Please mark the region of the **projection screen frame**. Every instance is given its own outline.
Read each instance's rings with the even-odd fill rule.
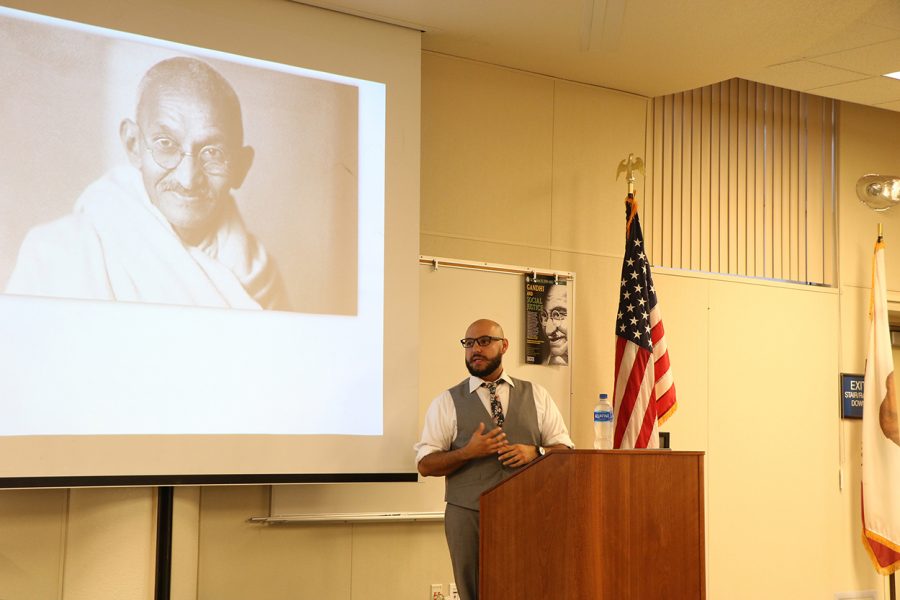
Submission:
[[[418,154],[409,149],[418,149],[418,143],[408,143],[418,137],[418,64],[409,63],[384,68],[415,73],[414,84],[407,80],[394,88],[393,103],[387,101],[385,119],[397,122],[396,116],[401,113],[409,115],[407,126],[401,131],[384,132],[384,170],[381,182],[383,189],[383,237],[381,251],[383,255],[385,275],[383,296],[383,327],[398,325],[399,320],[396,315],[401,314],[415,322],[417,314],[417,296],[409,294],[417,289],[415,261],[397,263],[397,256],[414,256],[417,249],[418,235],[391,236],[391,231],[412,231],[411,225],[418,223]],[[136,469],[135,474],[125,474],[123,470],[111,469],[106,472],[120,474],[95,474],[91,468],[84,469],[84,475],[76,469],[66,469],[71,474],[57,475],[51,470],[49,475],[24,476],[0,476],[0,488],[31,488],[195,485],[222,485],[247,484],[369,482],[413,481],[417,479],[410,451],[408,460],[398,461],[395,454],[386,464],[386,472],[368,471],[350,468],[345,472],[303,472],[252,470],[235,461],[235,472],[201,468],[195,471],[183,473],[162,467],[158,473],[151,469]],[[89,0],[72,9],[63,2],[44,3],[41,8],[50,20],[75,18],[86,25],[75,23],[79,27],[103,27],[123,36],[145,37],[138,32],[132,34],[124,32],[144,29],[141,12],[154,11],[153,7],[136,7],[132,15],[125,17],[110,16],[102,1]],[[321,15],[325,11],[291,3],[287,5],[271,4],[259,9],[260,22],[285,24],[292,23],[293,11],[303,11],[303,19],[317,12],[324,21],[338,19],[351,24],[343,34],[344,38],[355,38],[363,20],[343,15]],[[172,32],[153,39],[165,44],[177,46],[187,44],[201,52],[206,48],[216,48],[208,53],[240,56],[228,42],[199,45],[192,37],[209,35],[209,32],[191,31],[192,27],[186,20],[173,18]],[[195,16],[205,10],[221,18],[221,12],[214,2],[201,0],[188,11],[178,6],[167,6],[163,8],[175,16]],[[407,378],[395,386],[397,395],[414,396],[417,390],[415,378]],[[415,440],[415,405],[411,402],[408,408],[414,426],[402,425],[400,433],[411,442]],[[382,375],[385,381],[392,380],[399,381],[397,376],[398,368],[385,365]],[[397,415],[384,413],[388,408],[383,407],[383,436],[390,432],[389,419],[397,419]],[[180,442],[168,444],[163,443],[164,454],[176,454],[183,448]],[[388,283],[387,277],[389,269],[409,275],[400,281]],[[345,71],[335,69],[334,73],[349,73],[338,77],[363,78],[355,67]],[[347,440],[336,435],[328,447],[338,447]],[[399,308],[391,303],[390,299],[405,295],[404,304]],[[364,26],[382,30],[374,36],[382,35],[386,26],[368,22]],[[240,9],[225,7],[236,24]],[[413,48],[411,35],[399,45],[404,49]],[[299,65],[299,54],[295,54],[293,61],[283,61],[285,66]],[[374,436],[359,436],[362,448],[371,448],[371,444],[361,443]],[[270,54],[254,60],[279,62]],[[126,26],[105,20],[109,18],[125,19]],[[298,69],[320,70],[322,66],[311,64]],[[240,442],[238,448],[253,447],[256,442]],[[397,175],[397,164],[404,164],[403,174]],[[389,82],[394,80],[375,77],[371,81]],[[412,328],[410,338],[416,340],[417,329]],[[284,452],[283,446],[276,442],[276,451]],[[236,45],[243,43],[239,36],[234,36]],[[418,40],[416,37],[416,52],[410,56],[418,57]],[[385,342],[381,337],[380,348],[384,351]],[[260,23],[249,23],[247,27],[257,27]],[[314,458],[306,458],[308,464],[313,465]],[[15,445],[11,448],[21,450],[25,446]],[[283,47],[276,51],[291,53]],[[34,10],[25,3],[22,8]],[[19,0],[14,0],[8,3],[15,5]],[[402,197],[402,201],[397,201],[394,196]],[[10,452],[7,456],[14,456],[17,452]],[[366,464],[365,468],[379,468]],[[179,10],[185,14],[175,15]],[[162,38],[181,41],[166,41]],[[388,48],[390,53],[397,48]],[[395,172],[390,172],[392,164]],[[162,434],[160,438],[170,437]],[[381,389],[378,394],[386,393]]]
[[[237,475],[228,474],[204,475],[155,475],[60,477],[18,477],[0,478],[0,489],[17,489],[40,488],[52,489],[82,487],[150,487],[173,486],[212,486],[235,485],[368,483],[393,483],[416,482],[418,478],[417,473],[343,473],[341,474],[259,474]]]

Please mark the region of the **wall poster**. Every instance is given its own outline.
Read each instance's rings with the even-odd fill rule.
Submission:
[[[526,364],[537,364],[567,366],[569,362],[568,337],[568,289],[565,281],[552,276],[542,275],[530,275],[525,277],[525,332]]]

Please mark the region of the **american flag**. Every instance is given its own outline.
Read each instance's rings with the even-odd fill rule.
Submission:
[[[644,242],[637,212],[637,202],[630,194],[626,201],[626,244],[620,286],[620,296],[616,324],[616,344],[614,398],[614,448],[659,448],[658,426],[674,413],[677,407],[673,378],[670,366],[663,324],[644,246]]]

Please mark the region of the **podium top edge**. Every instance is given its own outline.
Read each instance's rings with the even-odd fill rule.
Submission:
[[[591,462],[615,464],[617,458],[629,460],[634,460],[635,464],[640,463],[657,462],[651,459],[673,459],[673,464],[696,463],[702,471],[705,455],[705,451],[675,451],[667,449],[607,450],[583,449],[554,449],[548,451],[545,455],[534,460],[520,468],[498,483],[483,491],[481,495],[482,499],[513,480],[523,476],[534,469],[553,468],[559,466],[560,461],[572,463],[582,463],[587,459]],[[588,459],[593,456],[604,458]],[[640,457],[649,459],[643,462]],[[572,457],[570,461],[567,457]]]

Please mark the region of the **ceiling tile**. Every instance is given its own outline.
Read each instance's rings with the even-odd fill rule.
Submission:
[[[739,75],[743,78],[779,87],[800,91],[805,91],[816,88],[867,79],[869,75],[807,61],[795,61],[791,62],[773,65],[755,72]]]
[[[809,58],[837,53],[856,49],[865,46],[897,39],[900,31],[900,22],[897,23],[897,28],[892,28],[887,22],[877,25],[872,23],[859,21],[849,24],[837,33],[807,48],[803,54],[803,58]]]
[[[862,104],[881,104],[900,100],[900,81],[880,76],[857,81],[807,90],[819,95]]]
[[[900,31],[900,4],[895,0],[877,0],[862,17],[860,21],[873,25],[887,27]]]
[[[900,71],[900,38],[882,42],[836,53],[816,57],[810,60],[818,63],[860,72],[875,76],[884,74],[889,72]]]

